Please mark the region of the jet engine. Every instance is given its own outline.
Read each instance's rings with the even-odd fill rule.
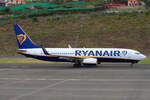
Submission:
[[[97,59],[95,58],[87,58],[83,59],[82,63],[88,65],[96,65],[97,63]]]

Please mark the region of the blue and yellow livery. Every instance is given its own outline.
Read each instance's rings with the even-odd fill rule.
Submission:
[[[23,30],[18,24],[15,24],[14,27],[15,32],[19,49],[17,49],[17,51],[18,53],[28,57],[31,57],[37,59],[48,61],[67,62],[72,62],[76,63],[74,65],[80,66],[87,65],[96,65],[101,63],[102,62],[128,62],[132,64],[136,63],[146,58],[146,56],[138,51],[130,49],[118,48],[70,48],[45,48],[34,43],[27,34]]]

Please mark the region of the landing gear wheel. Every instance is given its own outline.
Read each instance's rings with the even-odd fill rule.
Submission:
[[[79,64],[74,64],[73,67],[81,67],[83,65]]]
[[[83,66],[83,65],[80,60],[76,60],[73,66],[74,67],[79,67]]]
[[[134,66],[135,62],[132,62],[130,66],[132,69]]]

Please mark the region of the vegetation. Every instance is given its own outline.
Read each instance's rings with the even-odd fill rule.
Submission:
[[[5,15],[0,17],[4,18],[8,17],[9,18],[26,18],[31,17],[46,16],[54,14],[64,14],[73,13],[86,12],[96,11],[98,8],[100,12],[101,11],[103,10],[104,12],[113,14],[118,13],[139,12],[141,13],[149,11],[145,8],[145,6],[130,7],[126,6],[121,7],[117,7],[110,9],[106,10],[106,7],[104,7],[105,2],[106,3],[113,3],[111,0],[106,0],[109,2],[107,2],[104,0],[94,0],[76,1],[72,1],[64,2],[64,0],[56,0],[56,2],[57,3],[51,2],[33,2],[25,4],[19,5],[15,5],[8,7],[0,8],[0,15]],[[121,2],[123,0],[119,0],[119,1],[116,2],[116,0],[114,3]],[[61,2],[60,4],[58,3],[57,2]]]
[[[9,58],[5,57],[7,58],[0,58],[0,64],[70,64],[72,63],[60,62],[50,62],[38,60],[30,58]],[[150,64],[150,58],[148,58],[144,60],[139,62],[139,64]],[[126,64],[124,63],[101,63],[104,64]]]
[[[148,9],[145,8],[145,6],[137,6],[133,7],[127,6],[119,6],[121,7],[116,7],[109,9],[106,10],[105,13],[113,13],[111,14],[115,13],[113,14],[124,13],[128,13],[132,14],[137,13],[141,13],[150,12],[146,10]]]
[[[93,47],[99,48],[103,47],[124,48],[129,48],[138,50],[146,54],[150,54],[150,31],[149,27],[150,19],[149,13],[144,13],[142,14],[136,13],[112,15],[103,15],[99,13],[91,13],[89,14],[77,14],[61,15],[57,15],[49,16],[45,17],[29,18],[21,20],[21,19],[12,20],[6,19],[8,20],[0,20],[1,23],[5,23],[5,25],[0,25],[0,56],[12,56],[17,55],[15,51],[18,48],[17,45],[13,29],[13,24],[17,23],[21,25],[24,30],[29,34],[36,43],[40,45],[44,45],[46,47],[67,47],[68,44],[70,44],[74,47],[90,47],[95,48]],[[6,24],[10,22],[10,24]]]
[[[148,57],[148,58],[142,61],[140,61],[140,64],[150,64],[150,57]]]
[[[45,3],[46,4],[40,3],[29,3],[31,4],[26,4],[9,7],[5,7],[4,9],[0,9],[0,15],[4,15],[0,17],[5,18],[18,18],[33,17],[42,16],[46,16],[59,13],[60,14],[70,13],[71,11],[71,13],[76,12],[74,13],[78,12],[91,10],[95,10],[97,8],[93,8],[87,7],[87,4],[86,3],[82,5],[80,4],[68,4],[66,3],[65,5],[65,3],[58,6],[53,4],[53,2],[50,6],[48,2],[47,4]]]
[[[150,7],[150,0],[141,0],[147,5],[145,6]]]
[[[64,62],[61,63],[59,62],[50,62],[38,60],[30,58],[9,58],[5,57],[7,58],[0,58],[0,64],[57,64],[55,63],[60,64],[68,64]]]

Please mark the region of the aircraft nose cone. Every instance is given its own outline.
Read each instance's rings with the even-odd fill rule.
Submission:
[[[141,56],[141,59],[145,59],[146,57],[143,53]]]

